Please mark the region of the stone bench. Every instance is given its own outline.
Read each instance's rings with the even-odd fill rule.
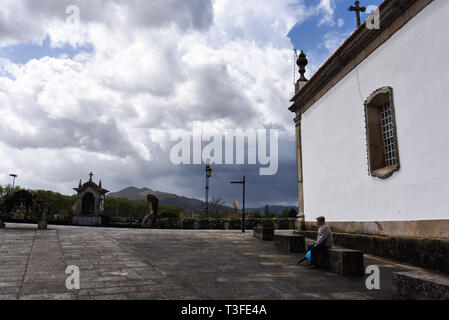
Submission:
[[[274,228],[268,227],[255,227],[257,228],[253,228],[253,236],[262,240],[271,241],[275,240],[274,239]]]
[[[416,271],[412,271],[410,272],[393,272],[393,299],[402,300],[449,300],[449,277]]]
[[[288,252],[301,253],[305,252],[305,236],[295,235],[279,234],[275,234],[274,238],[275,242],[275,246],[280,249],[287,250]]]
[[[364,267],[364,261],[363,252],[358,250],[347,249],[341,248],[332,248],[326,251],[328,252],[318,257],[318,263],[322,268],[327,269],[338,274],[346,276],[364,276],[365,272]]]

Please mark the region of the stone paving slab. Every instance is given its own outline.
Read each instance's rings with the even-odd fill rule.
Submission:
[[[256,300],[305,299],[392,299],[391,272],[396,271],[406,271],[413,267],[395,265],[383,260],[364,259],[366,264],[378,264],[381,269],[381,290],[366,290],[364,277],[345,277],[323,270],[312,270],[295,265],[300,255],[281,251],[275,248],[273,242],[262,242],[248,233],[243,234],[239,231],[117,229],[62,226],[49,226],[49,230],[38,230],[32,225],[7,224],[7,229],[0,229],[0,299],[47,300],[51,299],[62,300],[70,299],[91,300],[160,299],[195,300],[208,299],[219,300],[252,299]],[[65,272],[68,265],[77,265],[80,270],[80,290],[69,291],[64,285],[68,276]]]

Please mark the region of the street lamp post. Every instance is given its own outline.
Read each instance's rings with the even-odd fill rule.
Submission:
[[[11,177],[13,177],[13,185],[12,186],[14,187],[12,187],[14,191],[15,181],[16,177],[17,179],[17,175],[15,174],[10,174]]]
[[[231,184],[242,184],[243,186],[243,203],[242,220],[242,233],[245,233],[246,226],[245,213],[245,191],[246,181],[246,177],[244,176],[242,181],[231,181]]]
[[[206,163],[206,170],[205,168],[206,174],[206,181],[205,200],[205,214],[207,218],[208,216],[208,212],[209,210],[208,205],[208,201],[209,183],[209,178],[210,178],[212,173],[212,169],[210,166],[210,160],[208,159]]]

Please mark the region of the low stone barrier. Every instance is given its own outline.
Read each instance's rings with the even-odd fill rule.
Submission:
[[[222,219],[213,219],[212,225],[213,229],[218,230],[224,230],[225,228],[225,221]]]
[[[288,252],[301,253],[305,252],[305,237],[300,235],[289,235],[275,234],[274,237],[275,242],[275,246],[280,249],[288,251]]]
[[[393,299],[402,300],[449,300],[449,278],[444,276],[416,271],[409,272],[393,272]]]
[[[260,219],[262,224],[262,227],[270,228],[274,228],[274,219]]]
[[[230,220],[229,224],[230,222],[229,229],[232,230],[240,230],[242,228],[241,225],[241,219],[230,219]]]
[[[264,227],[257,227],[253,229],[253,236],[262,240],[269,241],[273,241],[274,239],[274,228]]]
[[[210,219],[186,218],[182,219],[174,218],[158,218],[157,223],[153,228],[168,229],[191,229],[230,230],[241,230],[241,219],[230,219],[222,218]],[[255,218],[249,218],[245,220],[246,224],[246,230],[251,230],[256,227],[277,227],[274,229],[284,230],[293,229],[295,218],[275,218],[271,219]],[[135,217],[102,216],[102,227],[131,228],[142,228],[141,223],[142,219]],[[60,216],[62,217],[55,218],[49,217],[48,222],[49,225],[72,225],[72,221],[71,216]],[[27,223],[36,224],[38,221],[21,219],[7,219],[2,222],[18,223]]]
[[[365,253],[388,258],[436,271],[449,274],[449,239],[404,238],[398,237],[375,236],[343,233],[337,233],[333,232],[333,240],[336,245],[361,251]],[[309,238],[317,239],[317,231],[295,231],[295,234],[303,235]]]
[[[159,224],[161,229],[179,229],[179,219],[163,218],[161,219],[159,219]]]
[[[346,276],[364,276],[365,272],[364,267],[364,261],[363,252],[357,250],[338,248],[330,248],[327,253],[327,262],[324,258],[324,264],[327,269],[338,274]]]
[[[210,227],[211,221],[208,219],[198,219],[197,222],[198,229],[202,230],[209,229],[210,229]]]
[[[195,229],[195,219],[191,219],[183,218],[185,219],[181,219],[181,229]]]
[[[278,229],[281,230],[289,230],[290,228],[290,221],[285,219],[276,219],[278,223]]]
[[[253,230],[254,228],[259,226],[258,219],[247,219],[246,222],[246,230]]]

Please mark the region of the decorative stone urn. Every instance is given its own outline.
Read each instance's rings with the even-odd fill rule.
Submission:
[[[38,223],[38,230],[46,230],[47,228],[47,221],[45,220],[40,220]]]

